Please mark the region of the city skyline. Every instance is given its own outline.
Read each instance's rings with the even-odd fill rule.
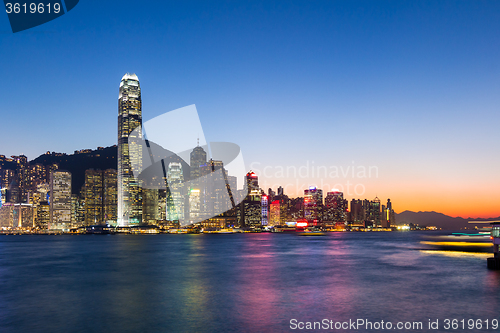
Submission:
[[[366,188],[363,197],[391,197],[401,210],[441,212],[451,216],[487,217],[500,215],[497,165],[500,159],[495,153],[500,137],[494,126],[499,121],[498,64],[499,47],[495,40],[500,28],[497,18],[500,8],[496,2],[458,3],[452,1],[409,3],[387,1],[382,3],[356,2],[274,3],[244,2],[236,4],[161,4],[159,8],[147,3],[135,12],[134,20],[120,20],[129,14],[125,8],[112,8],[106,3],[98,14],[86,2],[58,19],[25,32],[1,34],[4,62],[4,92],[7,97],[1,112],[4,139],[1,153],[8,156],[23,153],[32,159],[48,150],[68,153],[79,149],[117,144],[116,135],[111,129],[116,126],[116,78],[128,71],[138,73],[147,96],[143,111],[144,121],[185,105],[196,104],[209,140],[237,142],[244,151],[248,169],[260,169],[262,184],[290,184],[288,192],[299,196],[305,186],[327,184],[332,191],[336,185],[361,184]],[[344,168],[353,166],[378,167],[378,177],[306,177],[300,178],[276,176],[278,169],[311,167],[317,166]],[[0,22],[0,31],[10,31],[6,15]],[[79,102],[91,95],[92,107]],[[263,175],[265,167],[273,171],[268,178]],[[88,16],[93,18],[92,27],[87,24]],[[131,52],[130,40],[136,41]]]

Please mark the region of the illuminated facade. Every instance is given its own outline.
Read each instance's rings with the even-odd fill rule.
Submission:
[[[190,175],[191,183],[193,188],[197,188],[196,185],[198,184],[197,180],[201,175],[201,166],[206,164],[207,162],[207,155],[203,148],[199,146],[196,146],[190,154]]]
[[[101,224],[103,220],[104,215],[103,202],[103,179],[101,170],[95,170],[91,169],[85,171],[85,225],[87,226]]]
[[[104,212],[104,222],[108,224],[116,224],[117,218],[117,204],[118,200],[117,175],[117,170],[113,169],[108,169],[103,172],[103,190],[104,196],[103,200]]]
[[[334,222],[346,222],[347,218],[347,201],[343,197],[343,193],[339,191],[333,191],[327,193],[325,200],[325,205],[324,209],[323,220]]]
[[[185,207],[184,202],[184,179],[183,175],[182,164],[177,162],[170,162],[168,166],[167,176],[167,180],[169,189],[167,197],[167,220],[174,221],[184,221],[184,211]]]
[[[132,166],[134,165],[140,170],[142,166],[142,154],[141,147],[129,141],[129,137],[134,130],[138,127],[137,135],[142,137],[142,131],[140,126],[142,126],[142,110],[141,93],[139,81],[136,75],[127,73],[122,78],[119,91],[118,138],[118,215],[117,220],[119,226],[123,226],[136,225],[142,222],[142,192],[139,180],[134,177]]]
[[[252,190],[259,190],[258,180],[258,176],[253,172],[251,171],[247,173],[246,178],[246,182],[248,193],[251,193]]]
[[[34,209],[33,205],[29,204],[21,203],[7,203],[0,208],[0,228],[14,230],[31,230],[34,225]]]
[[[115,224],[117,216],[117,171],[113,169],[104,170],[106,171],[90,169],[85,171],[85,183],[83,191],[84,199],[84,225],[88,226],[100,224]],[[74,203],[73,212],[76,222],[78,219],[79,201]]]
[[[49,229],[54,230],[65,230],[69,229],[71,222],[71,173],[67,171],[57,170],[52,172],[51,171],[50,182],[50,220]]]
[[[258,183],[258,178],[255,173],[250,171],[246,176],[246,182],[248,194],[244,200],[240,204],[240,209],[238,210],[239,216],[239,222],[240,226],[250,228],[260,228],[262,225],[262,219],[261,194],[260,189]]]
[[[310,222],[315,221],[321,221],[321,216],[323,204],[323,197],[322,190],[318,189],[315,187],[311,187],[304,191],[304,216],[306,220]]]
[[[47,230],[50,222],[50,207],[48,202],[47,201],[44,201],[40,202],[36,209],[35,225],[35,229],[36,228],[40,230]]]
[[[264,194],[264,195],[261,196],[261,223],[263,226],[267,226],[269,222],[268,219],[269,212],[268,211],[268,202],[269,204],[268,196]]]
[[[281,211],[280,206],[280,202],[279,200],[275,200],[270,204],[269,215],[269,226],[277,226],[281,224],[280,221],[280,215]]]
[[[372,223],[373,226],[381,226],[381,207],[380,200],[377,196],[374,200],[369,203],[369,206],[367,220]]]

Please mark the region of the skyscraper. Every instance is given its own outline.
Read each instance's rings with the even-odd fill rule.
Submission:
[[[191,183],[194,184],[194,189],[196,185],[197,184],[198,184],[197,180],[201,175],[201,171],[200,166],[205,165],[207,162],[207,155],[203,148],[198,145],[198,146],[194,148],[192,152],[190,154],[190,175]]]
[[[313,222],[318,222],[322,220],[323,197],[322,190],[315,187],[308,187],[310,188],[304,191],[304,216],[308,221]]]
[[[108,169],[103,172],[103,191],[104,197],[103,201],[104,209],[104,222],[111,223],[116,223],[117,217],[117,171],[114,169]]]
[[[177,162],[170,162],[168,166],[167,176],[167,180],[169,188],[169,194],[167,197],[167,219],[171,221],[183,221],[185,213],[184,208],[185,204],[184,191],[184,180],[182,168],[182,164]]]
[[[71,172],[60,170],[51,171],[50,184],[50,222],[49,229],[63,230],[70,228],[71,218]]]
[[[135,166],[140,169],[142,165],[142,158],[141,147],[134,143],[129,139],[141,139],[142,133],[141,127],[142,123],[142,111],[141,92],[138,77],[134,74],[127,73],[122,78],[119,91],[118,126],[118,219],[118,225],[123,226],[138,224],[142,222],[142,193],[139,180],[134,177],[132,166]],[[138,127],[137,138],[131,138],[128,136]]]
[[[333,191],[327,193],[325,200],[325,205],[324,209],[323,220],[334,222],[346,222],[347,202],[343,197],[343,192],[337,191]]]
[[[90,169],[85,171],[85,225],[89,226],[103,223],[104,218],[103,201],[103,183],[102,172],[103,171],[99,170]]]

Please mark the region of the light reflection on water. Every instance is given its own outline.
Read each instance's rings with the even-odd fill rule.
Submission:
[[[0,332],[270,332],[288,330],[291,317],[303,321],[319,321],[326,318],[338,321],[361,318],[376,321],[420,321],[427,323],[428,319],[461,318],[500,318],[500,273],[486,270],[485,254],[432,251],[421,248],[419,232],[404,233],[333,233],[320,237],[299,237],[293,234],[182,235],[8,236],[0,236]]]

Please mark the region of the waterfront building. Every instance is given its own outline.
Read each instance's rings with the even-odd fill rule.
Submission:
[[[183,221],[185,218],[185,199],[184,178],[183,173],[182,164],[178,162],[170,162],[168,166],[167,175],[168,190],[167,205],[167,220],[174,221]]]
[[[323,220],[334,222],[346,222],[347,214],[347,201],[343,197],[343,192],[337,191],[333,191],[327,193],[325,200],[325,204]]]
[[[322,219],[323,197],[322,190],[315,187],[309,187],[309,189],[304,190],[304,218],[309,222],[320,222]]]
[[[36,209],[35,226],[36,229],[43,230],[47,230],[50,223],[50,209],[49,202],[47,201],[41,201],[38,205]]]
[[[246,182],[248,194],[255,190],[259,190],[258,180],[258,176],[253,172],[251,171],[247,173],[246,178]]]
[[[350,222],[356,224],[360,223],[365,220],[364,219],[364,215],[363,204],[362,200],[358,199],[352,199],[351,202],[350,207],[351,207],[350,211],[351,215]]]
[[[0,209],[0,228],[4,229],[13,230],[31,230],[34,225],[34,209],[33,205],[24,203],[5,203]]]
[[[49,229],[54,230],[66,230],[70,228],[71,222],[71,172],[60,170],[51,171],[50,182],[50,218]]]
[[[108,169],[103,172],[103,192],[104,196],[103,201],[104,219],[103,221],[108,224],[112,225],[116,224],[118,211],[117,210],[118,195],[117,178],[117,170],[113,169]]]
[[[269,226],[277,226],[281,224],[280,214],[281,216],[280,202],[279,200],[275,200],[270,204],[269,213]]]
[[[101,170],[90,169],[85,171],[85,191],[84,189],[85,197],[85,225],[88,226],[93,225],[102,224],[104,219],[103,198],[103,175]]]
[[[122,78],[119,91],[118,124],[118,214],[117,218],[119,226],[123,226],[136,225],[142,222],[142,192],[139,180],[134,177],[134,165],[138,172],[142,166],[142,154],[141,147],[133,141],[142,139],[142,112],[141,91],[138,77],[134,74],[127,73]],[[137,137],[129,137],[136,128]]]
[[[268,196],[264,194],[262,194],[261,197],[261,223],[263,226],[267,226],[268,224],[268,202]]]

